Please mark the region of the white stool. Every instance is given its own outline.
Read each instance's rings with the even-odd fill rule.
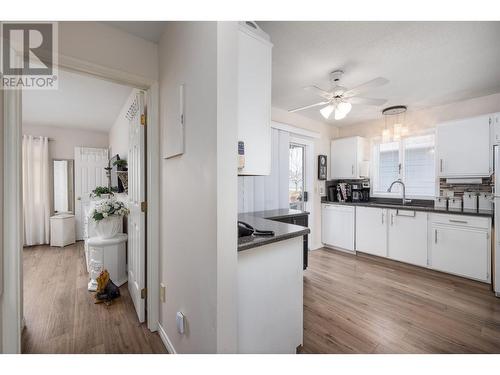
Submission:
[[[50,217],[50,245],[55,247],[56,246],[63,247],[67,245],[75,243],[75,218],[73,214],[69,214],[63,213]]]
[[[102,270],[106,269],[109,272],[110,278],[117,286],[123,285],[127,280],[126,251],[127,234],[120,233],[110,239],[104,239],[97,237],[92,237],[87,240],[90,258],[89,264],[90,280],[88,286],[88,291],[95,291],[97,287],[97,282],[96,280]]]

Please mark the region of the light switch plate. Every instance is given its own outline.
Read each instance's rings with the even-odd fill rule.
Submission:
[[[184,315],[181,313],[183,312],[177,312],[176,315],[176,321],[177,329],[179,334],[184,334],[184,326],[185,328]]]
[[[166,286],[162,283],[160,283],[160,298],[161,302],[163,302],[164,303],[166,299]]]

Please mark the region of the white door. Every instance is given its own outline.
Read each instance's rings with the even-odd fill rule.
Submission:
[[[354,207],[350,206],[333,205],[329,204],[323,204],[322,211],[322,242],[326,245],[352,251],[354,250]]]
[[[444,226],[432,226],[430,261],[432,268],[454,274],[487,282],[489,281],[489,248],[490,240],[487,231],[468,229],[460,227]]]
[[[462,177],[489,176],[492,171],[490,159],[491,154],[490,143],[490,116],[480,116],[480,117],[465,119],[444,124],[437,127],[437,141],[436,146],[437,154],[438,172],[440,177]]]
[[[77,240],[81,240],[87,237],[85,230],[87,210],[90,204],[90,193],[98,186],[108,186],[108,180],[106,176],[106,172],[104,168],[108,167],[109,160],[108,153],[108,149],[101,148],[75,147],[75,163],[74,167],[75,171],[75,208],[76,234]]]
[[[387,209],[367,207],[356,207],[356,251],[358,251],[384,257],[387,257]]]
[[[427,213],[407,210],[389,210],[389,225],[388,248],[388,254],[389,258],[404,262],[421,266],[427,266],[427,246],[428,242],[427,231]]]
[[[145,280],[145,271],[146,267],[145,258],[146,222],[145,221],[145,203],[146,199],[145,172],[145,125],[144,95],[142,92],[138,92],[127,114],[127,118],[129,122],[128,179],[128,204],[130,211],[128,219],[128,288],[140,322],[144,322],[145,318]]]

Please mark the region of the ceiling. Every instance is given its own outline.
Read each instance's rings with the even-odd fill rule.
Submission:
[[[302,88],[314,84],[326,89],[330,87],[328,76],[331,71],[341,68],[345,73],[341,85],[351,88],[377,77],[384,77],[390,80],[387,85],[371,90],[360,96],[389,99],[384,106],[378,107],[355,105],[346,118],[340,121],[326,120],[319,114],[319,108],[299,112],[306,117],[340,126],[381,118],[381,110],[388,106],[401,104],[407,105],[409,111],[500,92],[500,22],[281,22],[259,22],[260,26],[269,34],[274,45],[273,58],[272,105],[287,110],[321,101],[312,93]]]
[[[126,101],[132,92],[132,88],[87,75],[80,74],[59,70],[58,81],[59,88],[55,90],[23,90],[23,123],[30,125],[41,125],[102,131],[106,132],[110,130]]]
[[[166,21],[106,21],[105,24],[121,29],[121,30],[134,35],[143,39],[156,43],[158,43],[165,27]]]

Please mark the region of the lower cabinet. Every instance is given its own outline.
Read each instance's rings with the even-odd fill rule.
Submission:
[[[356,251],[362,252],[385,257],[387,256],[387,209],[382,208],[362,207],[356,207]]]
[[[324,204],[322,206],[322,241],[325,245],[352,251],[354,250],[355,207],[346,205]]]
[[[447,213],[430,213],[406,209],[402,209],[324,204],[322,212],[322,241],[325,245],[343,249],[352,250],[388,258],[403,262],[433,269],[488,283],[491,281],[491,233],[492,223],[491,218]]]
[[[472,229],[456,226],[446,226],[433,224],[430,242],[430,260],[432,268],[438,270],[486,282],[490,282],[489,268],[490,270],[490,244],[489,231],[477,229]]]
[[[388,257],[395,260],[421,266],[427,266],[428,262],[427,257],[427,240],[428,228],[427,213],[418,211],[395,209],[388,210],[389,215],[388,248]]]

